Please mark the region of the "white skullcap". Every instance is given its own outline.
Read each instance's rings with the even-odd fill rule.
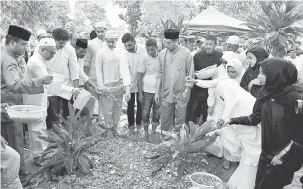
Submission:
[[[228,62],[234,59],[238,59],[238,55],[232,51],[227,51],[223,52],[223,54],[222,59],[226,60]]]
[[[114,39],[118,39],[119,38],[119,34],[115,31],[107,31],[105,34],[105,38],[107,39],[111,38]]]
[[[103,28],[107,28],[106,25],[106,23],[102,21],[98,22],[96,22],[94,26],[96,28],[102,27]]]
[[[240,38],[237,36],[229,36],[229,37],[226,43],[230,44],[237,45],[240,43]]]
[[[37,32],[37,36],[39,36],[43,34],[47,34],[46,30],[42,29],[39,29]]]
[[[40,40],[39,46],[42,47],[56,47],[56,44],[54,39],[50,38],[44,38]]]

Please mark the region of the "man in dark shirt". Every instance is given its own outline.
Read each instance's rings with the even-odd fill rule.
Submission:
[[[198,117],[199,119],[202,115],[202,120],[203,124],[206,121],[208,113],[207,99],[208,97],[208,89],[206,88],[202,88],[195,85],[194,84],[193,90],[192,88],[190,99],[187,107],[186,120],[187,124],[190,120],[191,121],[195,123],[198,123]],[[217,37],[213,35],[208,35],[206,38],[205,45],[205,49],[201,51],[196,53],[193,58],[194,60],[194,70],[197,71],[208,67],[216,64],[218,67],[221,63],[222,62],[220,60],[223,54],[220,52],[215,50],[215,48],[217,44]],[[211,78],[207,79],[210,80]]]

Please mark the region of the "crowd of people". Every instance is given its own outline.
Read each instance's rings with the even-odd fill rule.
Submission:
[[[92,120],[97,117],[98,124],[106,130],[108,138],[116,137],[122,111],[123,100],[127,101],[128,135],[130,139],[139,138],[147,142],[156,140],[156,128],[160,127],[162,140],[168,140],[172,137],[178,137],[183,124],[188,122],[203,123],[208,119],[217,119],[218,129],[206,135],[219,135],[216,141],[205,150],[210,154],[225,159],[223,165],[228,170],[232,161],[240,164],[227,183],[231,189],[281,189],[292,182],[294,173],[302,167],[303,161],[303,54],[297,57],[293,47],[284,59],[272,58],[266,50],[259,46],[242,48],[239,36],[230,36],[223,48],[219,48],[216,35],[207,35],[204,41],[200,41],[179,39],[181,31],[174,29],[165,29],[164,36],[165,49],[159,49],[158,41],[154,38],[146,39],[145,48],[136,44],[136,39],[131,33],[125,33],[120,40],[125,48],[117,47],[119,35],[117,31],[108,30],[105,22],[96,22],[89,40],[76,33],[71,34],[63,28],[54,29],[51,34],[42,29],[37,31],[37,41],[28,48],[31,32],[19,26],[9,26],[1,52],[1,188],[23,188],[18,177],[22,178],[28,174],[25,164],[24,149],[24,132],[22,123],[11,120],[5,111],[6,107],[23,104],[41,106],[45,108],[45,119],[27,123],[30,153],[36,165],[40,165],[42,153],[49,145],[38,137],[44,134],[44,129],[52,129],[52,125],[63,123],[58,114],[66,119],[69,115],[69,103],[73,104],[82,91],[88,91],[91,95],[81,115],[89,117],[87,125],[83,125],[87,132],[87,136],[93,135]],[[52,88],[59,75],[65,79],[59,84],[59,92],[54,92]]]

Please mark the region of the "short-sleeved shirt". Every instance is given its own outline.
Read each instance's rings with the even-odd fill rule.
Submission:
[[[214,65],[220,66],[221,65],[221,61],[220,60],[223,54],[224,53],[218,52],[220,51],[215,51],[211,54],[207,54],[204,49],[203,51],[198,52],[195,54],[193,58],[194,62],[194,70],[197,71],[208,67]],[[208,89],[202,88],[195,85],[194,85],[191,95],[195,97],[195,99],[202,100],[207,100],[208,96]],[[210,77],[209,79],[211,79]]]
[[[152,57],[149,55],[145,55],[142,59],[138,66],[138,72],[140,73],[144,73],[143,82],[143,91],[146,92],[151,93],[155,93],[156,91],[157,74],[159,61],[158,57]]]

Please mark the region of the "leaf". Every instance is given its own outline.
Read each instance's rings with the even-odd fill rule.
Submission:
[[[287,42],[285,37],[281,35],[278,35],[278,39],[281,46],[286,47],[287,46]]]
[[[194,124],[191,120],[189,123],[190,134],[190,138],[192,138],[195,134],[198,128],[196,124]]]
[[[145,159],[156,159],[160,157],[161,156],[157,154],[153,154],[149,156],[144,156]]]
[[[152,171],[151,176],[153,177],[160,171],[161,171],[163,167],[161,165],[157,165],[159,166],[155,166],[157,167]]]
[[[180,131],[180,134],[181,142],[183,142],[187,139],[186,132],[185,128],[183,128],[187,126],[183,126],[186,124],[182,124]]]
[[[208,120],[200,126],[198,130],[195,134],[194,137],[193,136],[190,140],[190,143],[194,142],[198,139],[205,136],[206,133],[208,133],[212,126],[215,125],[215,121],[213,120]]]
[[[165,155],[163,156],[162,156],[155,160],[150,163],[153,164],[159,164],[166,165],[170,159],[171,159],[173,158],[169,155]]]
[[[78,161],[79,165],[78,165],[81,172],[81,173],[86,174],[90,173],[89,172],[90,165],[89,164],[88,160],[82,155],[81,154],[78,158]]]

